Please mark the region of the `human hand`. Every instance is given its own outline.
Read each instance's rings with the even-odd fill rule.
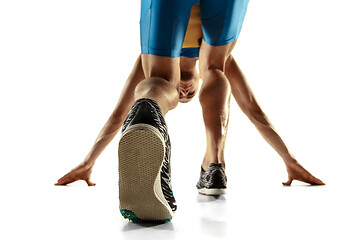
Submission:
[[[90,181],[92,170],[93,165],[85,164],[81,164],[59,179],[57,183],[54,184],[57,185],[65,185],[69,184],[78,180],[84,180],[88,185],[89,186],[95,186],[96,184]]]
[[[286,162],[286,166],[288,174],[288,180],[289,181],[281,183],[285,186],[290,186],[293,180],[296,180],[308,183],[311,185],[326,185],[321,180],[315,177],[311,174],[295,160],[292,161],[287,163]]]

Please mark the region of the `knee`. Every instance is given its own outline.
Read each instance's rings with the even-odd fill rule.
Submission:
[[[224,73],[225,65],[225,60],[219,59],[214,60],[208,59],[202,59],[199,61],[199,65],[200,75],[202,78],[206,78],[206,75],[213,72]]]
[[[226,79],[222,78],[217,78],[213,80],[208,79],[204,81],[199,92],[199,100],[202,105],[211,103],[214,107],[221,106],[227,103],[229,100],[231,92],[231,87],[229,83]],[[213,70],[209,70],[209,74],[211,75]]]
[[[144,80],[139,83],[135,88],[135,98],[139,98],[139,96],[166,96],[166,98],[171,100],[176,99],[177,101],[179,97],[179,93],[176,87],[171,83],[165,79],[163,78],[156,77],[152,77]],[[175,107],[177,104],[176,102]],[[174,104],[169,104],[172,105]]]
[[[203,53],[205,54],[200,54],[199,65],[200,74],[203,79],[205,77],[207,73],[216,71],[217,72],[225,73],[224,72],[226,59],[224,56],[218,55],[216,56],[212,54],[207,54]]]
[[[164,78],[158,77],[152,77],[145,79],[138,84],[135,88],[135,93],[137,93],[143,91],[148,91],[161,92],[163,91],[168,92],[172,92],[175,90],[176,92],[176,88],[174,85]]]
[[[222,72],[226,71],[225,70],[225,65],[228,59],[231,55],[231,52],[235,45],[236,41],[234,41],[226,45],[220,46],[214,46],[207,44],[204,40],[201,45],[200,51],[199,62],[200,73],[203,74],[210,70],[214,70]]]

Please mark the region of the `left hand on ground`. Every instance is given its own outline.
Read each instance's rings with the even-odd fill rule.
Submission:
[[[88,185],[89,186],[95,186],[96,184],[90,181],[90,179],[92,171],[92,166],[84,165],[79,165],[79,166],[75,168],[58,180],[58,182],[54,184],[57,185],[65,185],[69,184],[78,180],[84,180]]]

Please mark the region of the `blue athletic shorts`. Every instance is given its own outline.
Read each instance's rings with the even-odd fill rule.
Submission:
[[[141,0],[141,16],[140,20],[141,50],[142,54],[149,54],[176,58],[180,56],[182,45],[186,31],[192,6],[197,4],[199,0]],[[249,0],[200,0],[202,28],[204,41],[209,44],[215,46],[225,45],[237,39],[240,33]]]
[[[197,48],[182,48],[180,54],[181,57],[191,58],[195,58],[199,57],[199,47],[195,47]]]

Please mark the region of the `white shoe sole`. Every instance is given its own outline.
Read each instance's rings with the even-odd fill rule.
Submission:
[[[146,124],[135,124],[127,129],[122,135],[120,139],[118,152],[119,156],[119,187],[120,209],[123,216],[132,220],[157,221],[166,221],[172,218],[173,213],[162,192],[161,183],[161,169],[165,154],[165,143],[159,131],[153,126]]]
[[[226,194],[226,188],[222,189],[214,189],[200,188],[202,189],[198,189],[198,191],[200,194],[213,196],[222,195]]]

